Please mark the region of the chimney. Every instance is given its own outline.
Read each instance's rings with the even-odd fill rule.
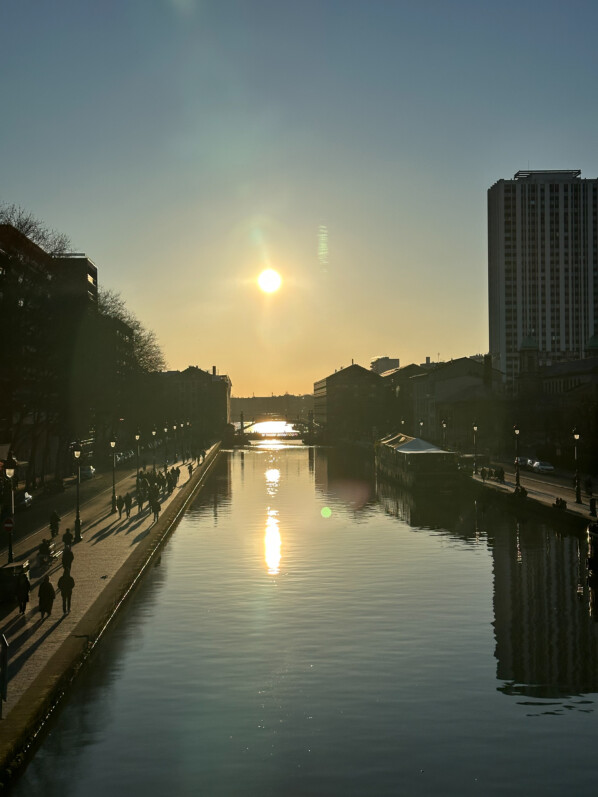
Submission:
[[[212,366],[212,375],[215,376],[216,376],[216,366]]]

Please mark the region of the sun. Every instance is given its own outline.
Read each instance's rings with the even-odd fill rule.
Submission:
[[[272,293],[278,290],[282,283],[282,279],[279,273],[272,269],[267,269],[260,273],[257,281],[261,290],[266,293]]]

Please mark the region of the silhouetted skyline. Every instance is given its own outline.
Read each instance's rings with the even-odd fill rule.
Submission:
[[[268,0],[166,0],[162,2],[65,0],[51,5],[24,0],[1,7],[3,94],[1,200],[19,204],[71,238],[98,266],[100,285],[120,291],[142,322],[156,332],[170,368],[217,366],[232,377],[234,395],[310,392],[314,381],[355,360],[367,367],[374,355],[400,357],[402,364],[463,356],[488,350],[486,189],[520,169],[581,169],[588,178],[598,175],[594,137],[597,7],[590,3],[403,3],[378,0],[287,3]],[[257,274],[271,266],[284,278],[280,291],[266,296],[256,287]]]

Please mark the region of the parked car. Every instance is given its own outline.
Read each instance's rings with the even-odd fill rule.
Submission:
[[[548,462],[544,461],[535,461],[532,466],[532,470],[536,473],[548,473],[554,471],[554,466]]]
[[[514,464],[515,466],[519,465],[520,468],[527,468],[528,464],[528,458],[526,457],[520,456],[515,458]]]
[[[96,470],[94,466],[90,464],[84,464],[80,466],[80,480],[87,480],[93,478],[95,474]]]
[[[15,510],[23,510],[31,507],[33,501],[33,497],[26,490],[22,490],[15,493],[14,499],[15,503]]]

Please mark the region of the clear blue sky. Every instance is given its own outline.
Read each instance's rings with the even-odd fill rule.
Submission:
[[[487,352],[486,188],[520,169],[581,168],[583,177],[598,177],[597,33],[598,5],[594,2],[401,2],[374,0],[6,0],[0,6],[2,97],[0,200],[18,203],[67,235],[98,264],[101,285],[119,291],[146,326],[155,330],[171,368],[216,366],[231,376],[235,395],[311,391],[313,382],[354,359],[367,367],[372,356],[387,354],[409,362]],[[258,291],[255,277],[268,265],[283,276],[282,289],[268,297]],[[318,260],[318,225],[328,228],[329,262],[327,274]]]

